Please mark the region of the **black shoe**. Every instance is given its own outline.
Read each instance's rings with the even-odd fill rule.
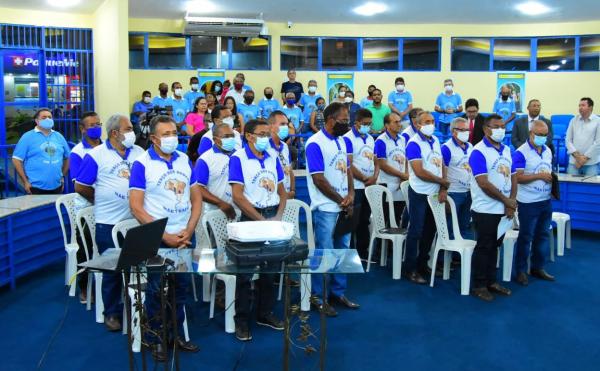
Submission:
[[[322,303],[324,302],[319,298],[313,295],[310,299],[311,304],[311,308],[321,313],[321,312],[325,314],[326,316],[331,317],[336,317],[338,314],[336,310],[330,305],[326,303]]]
[[[153,344],[149,346],[149,347],[151,351],[152,358],[157,362],[166,362],[167,358],[167,353],[162,344],[158,343],[160,344]]]
[[[522,272],[518,274],[516,278],[516,281],[523,286],[527,286],[529,282],[528,281],[528,277],[526,273],[524,272]]]
[[[411,273],[407,273],[405,276],[408,280],[416,284],[427,284],[427,280],[424,279],[419,273],[415,272],[409,272]]]
[[[243,341],[248,341],[252,340],[252,336],[250,332],[249,328],[247,324],[236,324],[235,329],[235,335],[238,340]]]
[[[121,320],[116,316],[105,316],[104,321],[104,323],[109,332],[114,332],[119,331],[122,329]]]
[[[477,298],[484,301],[489,302],[493,301],[495,298],[489,291],[487,288],[483,287],[484,288],[480,288],[472,289],[470,294]]]
[[[176,342],[178,349],[185,352],[195,353],[199,351],[200,350],[199,346],[195,344],[190,341],[186,341],[183,337],[179,337]]]
[[[537,270],[532,269],[531,272],[531,276],[544,280],[549,281],[555,281],[555,277],[546,272],[544,269],[535,269]]]
[[[441,265],[439,263],[436,267],[435,277],[438,278],[442,277],[443,275],[443,266],[439,266]],[[430,277],[432,272],[432,271],[430,267],[426,267],[423,272],[422,276]]]
[[[344,295],[340,296],[336,296],[332,295],[330,298],[330,302],[338,303],[343,305],[350,309],[357,309],[361,306],[359,304],[351,301]]]
[[[289,279],[289,286],[292,287],[300,287],[300,281],[298,280],[293,279]],[[275,283],[275,285],[279,286],[280,282],[278,279]],[[284,284],[285,286],[285,281]]]
[[[487,287],[490,292],[493,292],[502,295],[506,296],[510,296],[512,293],[513,292],[509,289],[500,285],[499,283],[495,282]]]
[[[257,324],[262,326],[266,326],[279,331],[284,330],[284,322],[278,319],[273,313],[269,313],[269,314],[263,317],[258,318],[257,320]]]

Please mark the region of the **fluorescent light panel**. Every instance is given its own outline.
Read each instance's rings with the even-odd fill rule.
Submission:
[[[530,16],[535,16],[544,14],[549,13],[552,9],[542,3],[535,1],[529,1],[516,5],[515,8],[523,14]]]
[[[371,16],[385,12],[388,9],[386,5],[382,3],[372,2],[368,2],[360,6],[354,8],[353,11],[356,14],[366,16]]]

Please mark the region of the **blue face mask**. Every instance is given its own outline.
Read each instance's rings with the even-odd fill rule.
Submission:
[[[286,124],[286,126],[280,126],[278,130],[278,136],[281,140],[285,140],[288,137],[289,133],[289,128]]]
[[[257,142],[256,140],[255,146],[256,150],[260,152],[263,152],[268,148],[269,144],[269,138],[267,137],[257,137]]]
[[[54,124],[54,123],[53,119],[49,118],[48,118],[41,120],[39,123],[40,127],[41,127],[44,129],[49,130],[53,128]]]
[[[286,99],[286,103],[289,105],[294,105],[296,102],[296,100],[294,99]]]
[[[322,111],[325,109],[325,105],[323,104],[321,104],[317,106],[318,109]]]
[[[534,135],[534,144],[537,146],[541,146],[545,145],[547,140],[547,136],[542,136]]]
[[[221,146],[224,151],[229,152],[233,151],[236,145],[236,142],[235,137],[230,137],[228,138],[221,138]]]
[[[371,127],[367,125],[361,125],[359,128],[359,133],[362,134],[368,134],[370,131]]]
[[[100,138],[102,133],[102,128],[98,126],[93,127],[89,128],[86,131],[87,136],[91,139],[96,140]]]

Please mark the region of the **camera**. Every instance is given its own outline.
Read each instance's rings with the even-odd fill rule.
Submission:
[[[173,107],[161,107],[157,105],[150,110],[144,114],[140,116],[140,127],[137,136],[135,144],[143,148],[143,149],[147,149],[151,144],[149,139],[150,131],[149,127],[151,120],[155,117],[162,115],[168,115],[170,110],[171,112]]]

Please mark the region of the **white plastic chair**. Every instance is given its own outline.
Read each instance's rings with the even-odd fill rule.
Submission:
[[[437,237],[433,256],[430,286],[433,287],[434,283],[437,261],[440,250],[444,250],[444,260],[443,279],[446,280],[450,278],[450,266],[453,251],[458,252],[461,257],[461,295],[469,295],[470,289],[471,265],[471,258],[477,241],[463,239],[460,233],[455,203],[448,195],[447,200],[450,206],[452,223],[454,234],[454,239],[450,240],[447,226],[446,211],[446,207],[444,203],[440,203],[437,194],[428,196],[428,202],[433,214],[437,230]]]
[[[557,227],[557,242],[556,244],[557,256],[564,256],[565,242],[566,240],[566,248],[571,249],[571,222],[570,215],[565,213],[557,212],[552,212],[552,222],[556,223]],[[551,260],[554,261],[554,248],[551,248]]]
[[[393,279],[401,279],[401,273],[402,259],[406,235],[406,231],[402,229],[398,228],[393,205],[392,193],[386,187],[379,185],[373,185],[365,188],[365,194],[370,207],[372,215],[373,229],[370,238],[368,253],[367,272],[370,271],[371,260],[374,246],[374,241],[378,238],[382,240],[382,257],[386,247],[383,243],[384,239],[392,241],[393,255]],[[383,196],[385,193],[389,212],[390,228],[387,228],[384,213]]]
[[[77,225],[76,220],[76,212],[75,199],[77,196],[76,192],[62,196],[57,199],[55,203],[56,212],[57,212],[61,227],[66,255],[65,268],[65,285],[69,285],[69,280],[77,273],[77,252],[79,247],[76,240],[76,229]],[[63,217],[62,209],[61,206],[66,210],[69,221],[70,230],[68,234]],[[69,289],[69,296],[75,296],[76,288],[77,287],[76,280],[74,280]]]
[[[82,209],[77,214],[76,219],[77,227],[81,236],[84,236],[84,230],[82,220],[84,220],[90,232],[92,243],[92,259],[99,255],[95,237],[96,229],[94,210],[94,206],[90,206]],[[104,309],[102,297],[102,273],[98,272],[94,272],[93,274],[95,285],[95,314],[97,323],[104,323],[104,318],[103,313]],[[91,310],[91,292],[92,274],[88,274],[87,297],[87,310]],[[82,238],[82,240],[85,250],[87,259],[91,259],[86,253],[90,250],[87,244],[86,238]]]
[[[202,249],[208,249],[212,248],[206,225],[205,213],[205,209],[203,209],[201,218],[195,228],[196,244],[194,251],[194,254],[200,256]],[[202,298],[204,302],[210,302],[210,283],[211,279],[210,274],[202,274]],[[195,301],[198,301],[195,283],[192,287]]]
[[[404,198],[407,210],[408,210],[409,206],[409,181],[404,181],[400,184],[400,188],[403,198]]]
[[[288,199],[282,217],[282,221],[289,222],[294,224],[294,233],[297,238],[301,238],[300,229],[300,210],[304,210],[307,223],[307,242],[310,253],[315,249],[315,240],[312,219],[312,213],[310,207],[303,201],[295,199]],[[300,278],[301,308],[302,311],[310,311],[311,280],[309,274],[301,274]],[[281,278],[279,289],[279,300],[281,299],[283,283]],[[304,263],[308,266],[308,260]]]

